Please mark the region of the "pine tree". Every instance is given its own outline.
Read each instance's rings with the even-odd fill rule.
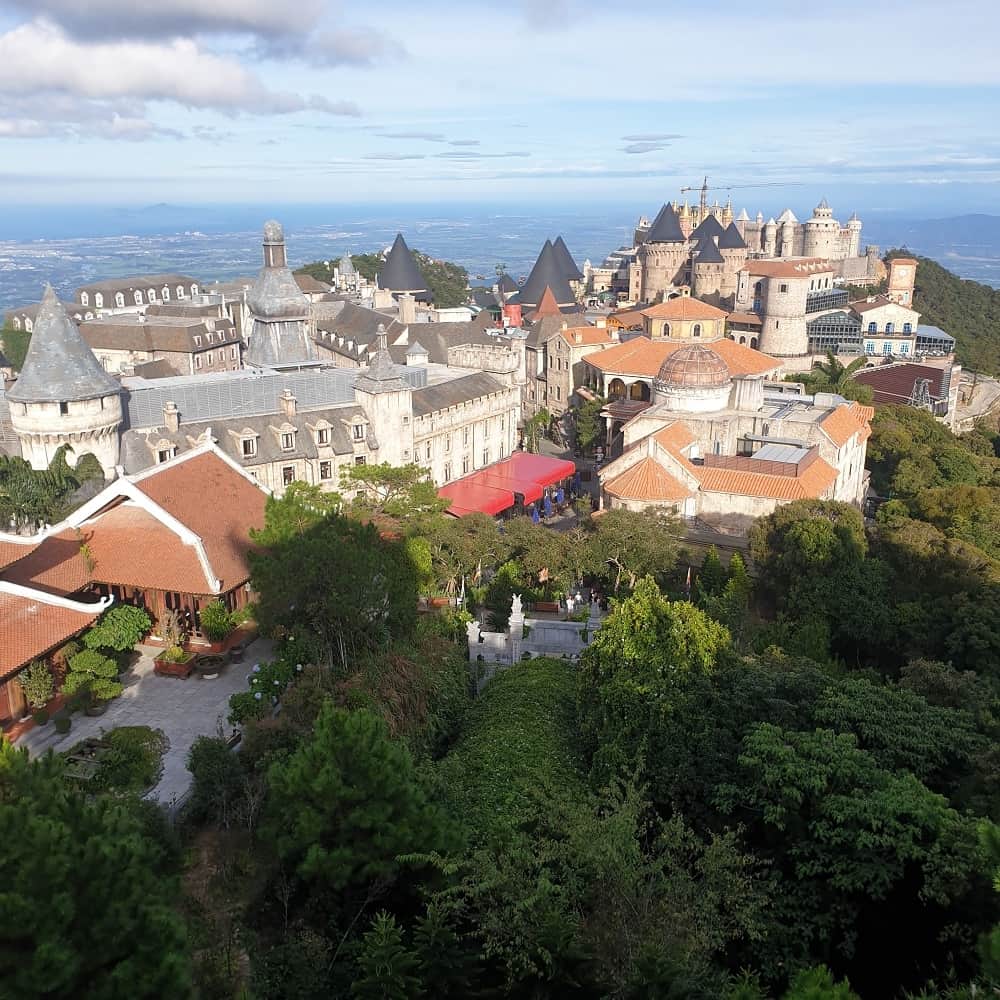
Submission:
[[[727,573],[721,562],[717,549],[713,544],[707,551],[698,574],[695,588],[697,597],[696,602],[699,606],[703,606],[708,599],[716,596],[721,593],[727,581]]]
[[[364,936],[361,953],[358,959],[361,975],[352,985],[352,995],[369,1000],[412,1000],[425,994],[421,982],[416,974],[419,964],[417,956],[404,944],[401,930],[392,916],[383,910],[376,915],[371,928]]]

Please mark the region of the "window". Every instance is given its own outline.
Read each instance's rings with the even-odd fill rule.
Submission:
[[[115,302],[116,306],[120,308],[124,308],[125,302],[124,293],[118,292],[115,297]]]
[[[143,299],[141,291],[135,290],[133,295],[134,303],[137,305],[143,305]],[[102,304],[99,301],[98,305]],[[100,296],[97,297],[100,298]]]
[[[69,411],[69,406],[68,402],[62,401],[59,404],[59,411],[60,415],[68,415]]]
[[[882,354],[886,356],[891,355],[892,351],[892,345],[887,342],[882,344]]]
[[[160,464],[167,462],[172,456],[170,450],[164,450],[159,450],[157,454],[157,459]]]
[[[257,452],[256,438],[248,437],[241,438],[241,444],[242,454],[244,458],[247,458],[256,456]]]
[[[488,448],[483,450],[483,465],[486,466],[490,464],[490,451]]]
[[[325,428],[319,428],[317,431],[317,444],[321,445],[325,445],[329,444],[330,434],[329,429]]]
[[[211,366],[214,360],[214,356],[213,352],[207,352],[206,361],[207,365]]]
[[[463,445],[468,445],[469,441],[469,428],[464,426],[463,431]]]
[[[194,342],[196,347],[200,347],[201,345],[201,336],[199,335],[195,335],[194,338]]]
[[[505,430],[505,415],[501,414],[499,417],[499,425],[501,430]]]
[[[80,296],[81,302],[82,305],[87,306],[89,305],[89,293],[83,291]]]
[[[430,460],[432,456],[432,446],[430,441],[427,441],[425,448],[425,459]]]
[[[170,299],[170,290],[168,286],[164,286],[161,293],[161,296],[164,302],[168,302]]]
[[[198,369],[202,368],[202,357],[200,354],[195,356],[195,365]]]
[[[873,333],[877,332],[877,322],[869,322],[868,327],[868,332]]]
[[[355,466],[362,466],[366,465],[366,456],[355,456]]]
[[[903,333],[908,334],[912,333],[912,323],[907,322],[903,324]]]
[[[183,285],[178,285],[176,289],[177,297],[182,300],[185,296],[185,291]]]
[[[692,333],[694,337],[700,337],[701,335],[702,329],[700,324],[694,324],[692,329]]]
[[[410,420],[410,416],[404,415],[402,421],[403,425],[405,426],[409,425]]]
[[[410,449],[405,449],[403,453],[403,459],[409,461],[411,457],[411,454]]]
[[[908,355],[910,345],[905,342],[899,345],[899,351],[901,355]]]
[[[236,346],[232,346],[230,352],[230,359],[235,361],[237,358],[237,350]]]
[[[332,477],[332,463],[329,461],[321,461],[319,465],[319,475],[321,480],[330,480]]]
[[[489,437],[489,423],[488,419],[482,422],[482,433],[484,437]]]
[[[779,293],[788,293],[788,283],[781,283],[779,286]]]
[[[451,435],[449,434],[444,437],[444,449],[446,453],[451,451]]]
[[[290,432],[283,432],[281,435],[281,446],[282,450],[290,451],[294,449],[294,433]]]
[[[295,470],[294,466],[284,466],[282,469],[282,482],[284,486],[289,486],[294,482],[295,476]]]
[[[103,307],[103,293],[96,293],[95,298],[95,305],[99,308]]]
[[[466,456],[462,461],[462,474],[464,475],[469,472],[469,460]]]
[[[156,294],[154,289],[148,289],[147,294],[147,301],[150,303],[154,303],[156,300]]]
[[[363,424],[353,424],[353,439],[356,441],[363,441],[365,438],[365,429]]]
[[[887,335],[892,335],[894,332],[894,322],[887,322],[885,331]]]
[[[452,466],[450,462],[447,462],[444,467],[444,477],[445,481],[450,481],[452,478]]]
[[[875,344],[872,342],[865,342],[865,353],[871,355],[875,353]]]

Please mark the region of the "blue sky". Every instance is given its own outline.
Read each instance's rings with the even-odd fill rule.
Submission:
[[[656,203],[707,175],[730,188],[735,206],[810,208],[823,193],[845,210],[920,212],[929,216],[967,210],[1000,211],[1000,62],[995,55],[1000,6],[979,0],[882,0],[821,5],[781,0],[601,4],[563,0],[352,4],[322,0],[0,0],[0,201],[17,203],[290,202],[518,201]]]

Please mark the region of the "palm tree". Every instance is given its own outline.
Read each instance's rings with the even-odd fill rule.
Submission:
[[[817,363],[814,368],[810,380],[814,383],[813,387],[817,388],[821,385],[831,392],[842,393],[846,385],[856,371],[865,366],[867,359],[864,355],[845,366],[835,357],[832,351],[827,351],[827,362]]]

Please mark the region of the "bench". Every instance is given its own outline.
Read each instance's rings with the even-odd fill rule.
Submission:
[[[555,613],[559,613],[561,609],[558,601],[540,601],[533,603],[532,610],[536,612]]]

